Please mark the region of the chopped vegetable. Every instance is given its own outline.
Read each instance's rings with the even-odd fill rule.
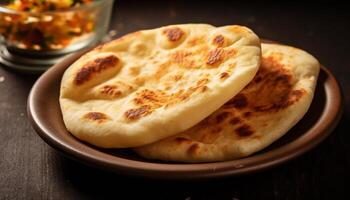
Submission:
[[[20,48],[40,50],[47,50],[60,49],[64,48],[85,35],[92,33],[95,27],[95,16],[97,16],[96,11],[86,10],[81,10],[77,9],[72,11],[64,12],[50,12],[55,11],[68,10],[91,2],[94,0],[13,0],[4,7],[18,11],[27,11],[22,13],[0,13],[0,34],[10,43]]]

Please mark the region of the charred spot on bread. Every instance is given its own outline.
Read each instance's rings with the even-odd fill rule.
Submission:
[[[222,72],[220,75],[220,79],[223,80],[229,77],[231,75],[227,72]]]
[[[105,114],[101,112],[90,112],[86,113],[83,117],[85,119],[87,119],[91,121],[95,121],[96,122],[101,123],[109,119],[109,117]]]
[[[227,103],[226,104],[226,105],[237,108],[238,109],[242,109],[248,106],[248,100],[246,96],[244,94],[240,93],[238,94],[232,99]]]
[[[251,126],[250,126],[246,124],[242,125],[235,129],[235,133],[240,137],[247,137],[253,134],[254,134],[254,132]]]
[[[122,95],[122,92],[117,89],[119,88],[115,85],[104,85],[101,89],[101,94],[111,96],[109,97],[116,98]]]
[[[133,121],[133,120],[137,120],[151,113],[151,107],[148,105],[144,105],[138,108],[132,109],[127,110],[124,114],[127,119]]]
[[[232,125],[236,125],[239,124],[242,120],[238,117],[234,117],[228,122]]]
[[[184,34],[184,31],[181,29],[177,27],[172,27],[174,28],[168,28],[164,30],[164,32],[166,35],[169,41],[174,42],[179,41]]]
[[[219,114],[216,116],[216,122],[219,123],[220,123],[227,119],[229,115],[229,112],[223,112]]]
[[[88,81],[96,74],[109,68],[115,67],[118,64],[119,60],[117,56],[113,55],[109,55],[109,56],[98,58],[85,64],[77,73],[74,79],[75,86],[76,85],[81,85]]]
[[[212,66],[216,65],[223,60],[223,58],[224,50],[222,49],[216,49],[209,51],[208,56],[208,58],[206,64],[207,62],[207,64]]]
[[[221,35],[216,35],[218,36],[214,36],[216,37],[214,38],[212,43],[218,47],[223,47],[225,43],[225,38]]]

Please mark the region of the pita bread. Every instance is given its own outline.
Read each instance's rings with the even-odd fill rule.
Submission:
[[[84,55],[68,68],[64,74],[61,84],[60,103],[65,125],[70,132],[79,139],[100,147],[110,148],[135,147],[151,143],[183,131],[193,126],[215,111],[240,91],[252,80],[260,65],[261,52],[259,39],[250,29],[240,26],[226,26],[217,28],[207,24],[188,24],[186,25],[175,25],[136,32],[101,46]]]
[[[146,158],[170,161],[198,162],[221,161],[235,159],[247,156],[264,148],[282,136],[300,120],[307,111],[312,100],[319,71],[319,64],[317,60],[309,54],[302,50],[286,46],[271,44],[262,44],[262,53],[263,51],[262,63],[258,72],[253,81],[238,94],[214,113],[195,126],[182,133],[149,145],[135,149],[138,154]]]

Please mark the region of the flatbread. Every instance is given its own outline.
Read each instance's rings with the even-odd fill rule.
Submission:
[[[262,50],[263,54],[261,67],[252,82],[247,86],[238,94],[214,113],[195,126],[179,134],[143,147],[134,149],[138,154],[146,158],[163,160],[167,161],[200,162],[222,161],[240,158],[250,155],[264,148],[282,136],[300,120],[307,111],[312,100],[319,71],[319,63],[314,57],[302,50],[291,47],[273,44],[262,44]]]
[[[61,84],[60,103],[65,125],[70,132],[79,139],[100,147],[110,148],[135,147],[151,143],[183,131],[193,126],[215,111],[240,91],[252,80],[260,65],[261,51],[259,38],[249,29],[241,26],[226,26],[217,28],[207,24],[185,24],[168,26],[150,30],[138,31],[101,46],[84,55],[68,68],[64,74]]]

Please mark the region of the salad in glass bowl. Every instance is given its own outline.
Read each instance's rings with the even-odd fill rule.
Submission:
[[[72,50],[76,50],[98,41],[105,35],[108,28],[113,0],[10,0],[0,4],[0,34],[3,38],[6,46],[12,47],[25,50],[44,51],[53,51],[62,50],[68,48]]]

